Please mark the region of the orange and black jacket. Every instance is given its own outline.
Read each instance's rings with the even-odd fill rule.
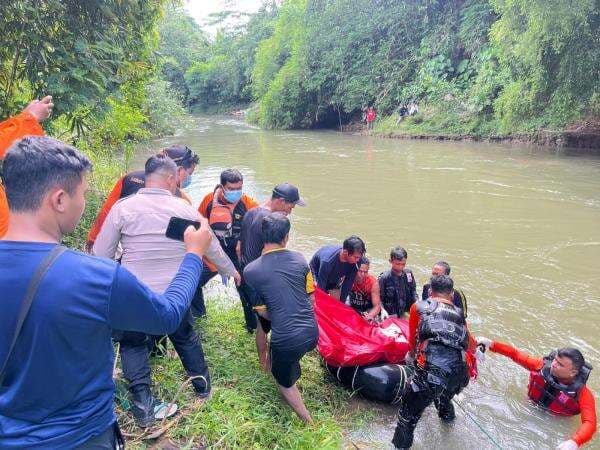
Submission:
[[[127,174],[119,179],[106,199],[95,220],[88,234],[87,240],[88,248],[91,248],[101,230],[102,226],[114,204],[119,200],[135,193],[145,186],[145,175],[144,171],[135,171]],[[177,189],[177,196],[184,199],[191,205],[191,199],[184,191]]]
[[[596,431],[597,424],[595,400],[594,395],[587,386],[583,386],[579,392],[578,400],[581,417],[581,425],[570,438],[580,446],[589,441],[590,441]],[[533,357],[524,352],[520,351],[511,345],[500,342],[493,341],[490,347],[490,350],[508,357],[529,371],[540,371],[544,365],[544,359]]]
[[[234,236],[238,233],[234,232],[237,228],[241,228],[241,223],[246,212],[260,205],[253,199],[245,194],[242,195],[233,211],[233,218]],[[211,211],[214,197],[214,192],[211,192],[204,197],[198,209],[198,210],[202,216],[208,219]]]
[[[27,112],[23,112],[0,123],[0,160],[3,160],[7,150],[15,141],[25,136],[31,135],[44,136],[44,131],[35,117]],[[2,238],[6,232],[8,227],[8,222],[9,210],[4,188],[0,182],[0,238]]]

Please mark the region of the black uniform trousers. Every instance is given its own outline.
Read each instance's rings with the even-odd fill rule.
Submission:
[[[133,393],[143,390],[150,390],[151,382],[151,374],[149,360],[149,350],[151,346],[152,337],[143,333],[125,331],[127,332],[117,332],[115,337],[120,343],[120,353],[124,377],[129,381],[129,391]],[[200,376],[204,378],[193,379],[192,383],[197,393],[204,394],[210,391],[210,377],[203,350],[200,340],[193,327],[193,319],[190,311],[188,310],[176,331],[168,336],[178,354],[189,377]]]
[[[398,414],[398,421],[392,441],[396,448],[411,448],[413,441],[415,428],[422,415],[423,411],[433,402],[439,415],[443,417],[448,410],[452,409],[451,400],[457,394],[468,384],[468,376],[466,363],[459,363],[446,370],[433,366],[429,366],[425,369],[417,368],[412,377],[406,384],[400,402],[400,408]]]
[[[213,272],[205,265],[204,265],[200,280],[196,292],[192,301],[192,306],[191,306],[193,317],[201,317],[206,315],[206,310],[203,292],[203,288],[218,272]],[[249,296],[247,292],[247,286],[242,282],[241,286],[236,286],[243,309],[247,331],[256,330],[256,318],[249,300]],[[242,272],[236,263],[236,268],[241,275]]]

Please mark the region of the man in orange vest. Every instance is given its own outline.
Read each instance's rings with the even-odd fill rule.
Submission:
[[[50,116],[54,105],[51,96],[47,96],[40,100],[34,100],[19,114],[0,123],[0,167],[6,153],[15,141],[27,135],[35,135],[40,136],[45,134],[40,124]],[[2,238],[6,232],[8,227],[9,209],[3,185],[0,183],[0,238]]]
[[[243,192],[243,175],[238,169],[226,169],[220,175],[220,182],[213,191],[205,196],[200,205],[198,210],[202,216],[207,218],[211,227],[218,239],[221,246],[241,275],[241,232],[243,219],[248,211],[259,206],[255,200]],[[192,313],[197,317],[205,316],[206,312],[202,287],[217,274],[216,268],[206,261],[205,267],[195,296],[192,303]],[[246,294],[244,287],[236,280],[239,295],[243,306],[247,331],[257,328],[255,316]]]
[[[530,371],[530,376],[528,390],[528,396],[533,402],[555,414],[564,416],[581,415],[581,424],[575,433],[556,448],[560,450],[576,450],[592,439],[597,427],[595,400],[594,395],[586,385],[591,370],[591,366],[587,363],[579,350],[572,348],[561,348],[542,358],[533,357],[521,351],[510,345],[483,337],[477,337],[477,343],[494,352],[508,357],[526,369]]]

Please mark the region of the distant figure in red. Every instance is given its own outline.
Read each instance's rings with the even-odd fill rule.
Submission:
[[[368,130],[372,130],[373,128],[373,124],[377,116],[377,114],[375,110],[372,106],[369,106],[366,115],[367,126]]]

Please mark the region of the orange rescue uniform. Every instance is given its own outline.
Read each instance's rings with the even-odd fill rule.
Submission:
[[[595,401],[594,395],[587,386],[583,386],[579,393],[578,400],[581,417],[581,425],[571,437],[580,447],[591,439],[596,431],[597,423]],[[524,352],[520,351],[511,345],[495,341],[490,345],[490,350],[508,357],[521,366],[530,371],[537,371],[541,370],[544,364],[544,359],[533,357]]]
[[[27,112],[23,112],[0,123],[0,160],[3,160],[7,151],[15,141],[29,135],[43,136],[45,133],[36,118],[31,114]],[[2,238],[8,229],[8,223],[9,211],[8,204],[3,185],[0,183],[0,238]]]

